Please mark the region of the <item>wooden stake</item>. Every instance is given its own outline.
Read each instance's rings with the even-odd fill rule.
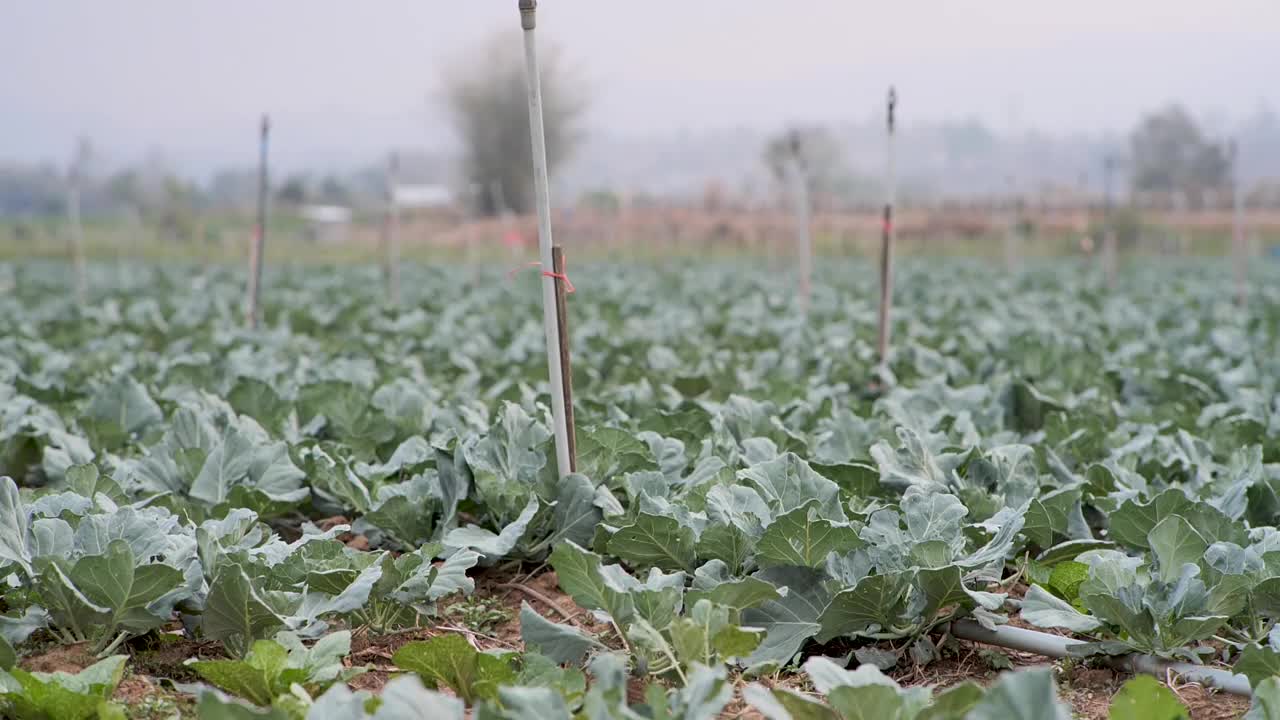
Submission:
[[[570,471],[576,473],[576,433],[572,397],[572,381],[569,332],[567,320],[567,294],[566,265],[563,250],[559,244],[552,247],[553,271],[556,276],[556,309],[558,320],[558,348],[560,357],[567,438],[568,443]]]
[[[894,149],[895,113],[897,99],[895,89],[890,87],[887,100],[887,166],[886,199],[883,211],[880,262],[880,300],[878,316],[877,353],[880,370],[887,370],[890,344],[893,268],[893,242],[895,237],[894,216],[894,207],[896,196],[896,173]]]
[[[544,271],[542,281],[544,331],[549,370],[549,378],[558,474],[563,478],[572,471],[568,440],[562,370],[560,366],[559,339],[559,322],[556,310],[556,281],[545,269],[554,266],[552,254],[553,245],[548,175],[540,82],[537,59],[535,31],[537,0],[519,0],[518,4],[521,16],[521,25],[523,30],[535,193],[538,216],[538,235],[541,265]]]
[[[251,245],[249,275],[247,290],[246,317],[248,326],[252,329],[257,329],[259,321],[259,300],[262,272],[262,268],[265,263],[264,250],[267,219],[268,187],[268,170],[267,163],[268,153],[269,117],[263,114],[261,121],[260,138],[260,151],[257,216],[254,235]]]

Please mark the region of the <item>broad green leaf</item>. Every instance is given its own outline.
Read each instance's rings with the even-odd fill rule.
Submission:
[[[1148,534],[1148,543],[1157,560],[1159,568],[1159,579],[1165,582],[1173,582],[1181,575],[1183,564],[1197,564],[1203,557],[1208,544],[1185,519],[1178,515],[1169,515],[1157,523]]]
[[[1251,644],[1245,646],[1233,667],[1234,673],[1244,675],[1248,678],[1251,685],[1256,690],[1265,679],[1280,675],[1280,653],[1270,648]]]
[[[742,611],[742,624],[766,630],[766,638],[745,662],[749,666],[773,664],[781,666],[790,662],[808,639],[816,635],[822,627],[819,621],[831,600],[831,594],[822,583],[822,574],[808,569],[779,567],[758,573],[757,577],[777,587],[788,587],[788,593],[778,600],[767,601],[757,608]]]
[[[605,612],[620,626],[624,625],[634,616],[635,606],[633,598],[626,592],[619,591],[606,584],[601,573],[601,560],[599,555],[584,550],[571,542],[565,542],[556,546],[548,560],[556,572],[560,587],[573,598],[575,602],[586,608]]]
[[[776,514],[787,513],[816,500],[820,516],[832,521],[844,521],[846,517],[840,499],[839,486],[815,472],[805,461],[793,453],[786,453],[775,458],[752,466],[737,473],[738,479],[757,490]]]
[[[1082,633],[1091,632],[1101,626],[1101,621],[1082,613],[1070,604],[1053,595],[1038,585],[1032,585],[1024,597],[1021,610],[1022,617],[1028,622],[1038,627],[1052,628],[1059,627]]]
[[[1149,675],[1138,675],[1128,681],[1113,698],[1109,710],[1109,719],[1114,720],[1186,720],[1189,716],[1188,710],[1171,690]]]
[[[1244,720],[1280,720],[1280,678],[1274,677],[1268,677],[1254,686],[1253,698],[1249,709],[1244,716]]]
[[[549,621],[536,612],[526,603],[522,603],[520,618],[521,638],[527,647],[540,653],[559,663],[581,664],[588,653],[593,650],[603,648],[603,644],[574,627]]]
[[[817,568],[822,567],[829,553],[843,554],[861,547],[864,543],[859,539],[857,530],[845,523],[835,523],[818,517],[819,510],[816,503],[811,503],[779,516],[767,528],[757,544],[757,563],[762,567],[777,565],[787,565]]]
[[[479,699],[496,699],[499,686],[514,683],[516,674],[508,658],[479,652],[460,635],[451,634],[436,637],[426,641],[409,643],[393,654],[393,662],[401,669],[416,673],[425,683],[436,687],[447,686],[469,704]]]
[[[264,638],[284,626],[284,620],[254,586],[253,582],[239,565],[227,564],[221,568],[211,583],[202,622],[203,633],[209,638],[223,642],[231,655],[243,657],[255,640]]]
[[[695,558],[695,541],[692,529],[681,526],[675,518],[640,513],[633,524],[623,527],[609,539],[608,551],[636,568],[656,567],[666,571],[689,571],[693,569]]]
[[[135,559],[128,543],[122,540],[114,540],[109,544],[106,555],[85,557],[76,562],[69,574],[73,582],[91,602],[109,609],[111,614],[107,633],[119,628],[135,633],[144,633],[165,623],[170,618],[150,613],[146,607],[164,595],[178,588],[183,581],[183,573],[172,567],[161,564],[134,565]]]
[[[1070,711],[1058,699],[1057,689],[1049,670],[1023,670],[1014,672],[1006,672],[964,718],[968,720],[1070,720]]]
[[[509,720],[548,720],[552,718],[570,717],[570,713],[561,694],[550,688],[526,687],[501,687],[498,694],[504,710],[503,717]]]
[[[906,591],[909,584],[902,575],[876,575],[865,578],[856,586],[837,593],[821,616],[821,630],[818,636],[819,642],[826,642],[837,637],[852,635],[870,630],[889,631],[898,623],[906,606]]]

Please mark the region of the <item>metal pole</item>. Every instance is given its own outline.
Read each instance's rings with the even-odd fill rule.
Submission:
[[[802,150],[800,134],[794,130],[790,137],[790,151],[787,164],[791,181],[798,260],[798,272],[799,276],[798,295],[801,314],[807,314],[811,296],[812,255],[810,219],[810,204],[807,181],[801,155]]]
[[[882,226],[882,239],[880,259],[880,298],[878,318],[877,354],[880,370],[887,370],[890,342],[893,269],[893,243],[896,233],[893,214],[896,196],[896,172],[894,146],[895,124],[895,113],[897,98],[895,89],[890,87],[887,100],[887,154],[886,199],[883,211]]]
[[[399,260],[400,256],[399,237],[399,217],[396,190],[398,183],[399,157],[394,151],[389,158],[386,177],[386,216],[384,222],[384,265],[383,272],[387,287],[388,299],[392,306],[398,306],[400,301]]]
[[[1247,274],[1247,249],[1243,224],[1243,197],[1240,191],[1241,177],[1237,144],[1234,139],[1229,142],[1228,151],[1231,172],[1232,216],[1232,251],[1237,305],[1242,308],[1246,307],[1248,293]]]
[[[1117,240],[1112,221],[1112,175],[1115,164],[1115,157],[1109,154],[1104,159],[1104,216],[1103,223],[1102,256],[1104,275],[1107,288],[1113,290],[1116,286],[1116,282],[1118,259]]]
[[[246,319],[250,329],[256,329],[259,322],[259,301],[262,272],[262,267],[265,263],[264,250],[268,208],[268,142],[270,125],[268,116],[263,115],[261,120],[259,173],[257,215],[250,255],[250,265],[247,297]]]
[[[951,634],[957,638],[1057,658],[1068,657],[1070,646],[1084,644],[1083,641],[1006,625],[990,630],[971,620],[959,620],[951,624]],[[1196,682],[1237,695],[1250,696],[1252,692],[1247,676],[1184,662],[1172,662],[1154,656],[1134,654],[1112,658],[1109,662],[1114,668],[1128,672],[1148,674],[1163,678],[1166,672],[1171,671],[1191,682]]]
[[[87,276],[80,203],[80,187],[83,169],[79,151],[73,162],[69,179],[67,205],[76,302],[81,308],[87,304]]]
[[[556,310],[556,279],[550,275],[554,266],[548,178],[540,82],[537,59],[535,32],[536,22],[536,0],[518,0],[524,41],[532,150],[533,170],[538,218],[540,260],[543,270],[542,285],[545,342],[547,355],[558,475],[562,478],[570,473],[571,465],[567,434],[562,371],[559,352],[559,325]]]

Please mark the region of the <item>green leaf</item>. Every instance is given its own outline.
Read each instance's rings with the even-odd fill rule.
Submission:
[[[520,618],[521,638],[527,647],[540,653],[559,663],[581,664],[589,651],[605,647],[600,642],[574,627],[546,620],[526,603],[522,603]]]
[[[608,552],[636,567],[656,567],[669,572],[692,570],[695,561],[694,536],[692,529],[682,526],[675,518],[640,513],[633,524],[623,527],[609,539]]]
[[[607,613],[620,627],[625,625],[635,613],[634,599],[627,593],[616,590],[605,583],[601,571],[601,560],[599,555],[589,552],[568,541],[556,546],[548,560],[556,572],[561,589],[567,593],[582,607]]]
[[[891,630],[899,620],[906,607],[906,591],[909,584],[903,576],[895,574],[885,575],[876,575],[865,578],[854,587],[837,593],[821,616],[821,630],[818,636],[819,642],[826,642],[837,637],[851,635],[874,629],[885,631]]]
[[[1244,716],[1244,720],[1280,720],[1280,678],[1269,677],[1259,682],[1254,688],[1253,697],[1249,710]]]
[[[726,660],[730,658],[747,658],[760,644],[765,634],[762,630],[743,628],[735,625],[731,625],[718,630],[711,639],[712,648],[720,658]]]
[[[1245,646],[1235,664],[1233,668],[1234,673],[1245,675],[1249,680],[1251,687],[1258,688],[1263,681],[1269,678],[1280,676],[1280,653],[1266,647],[1251,644]]]
[[[1070,560],[1055,564],[1048,579],[1048,587],[1054,594],[1070,603],[1078,600],[1079,587],[1088,577],[1088,565]]]
[[[984,692],[982,687],[971,681],[965,681],[946,690],[936,695],[930,705],[921,711],[915,720],[961,720],[982,699]]]
[[[285,648],[272,640],[260,640],[255,642],[244,660],[211,660],[191,663],[190,667],[206,681],[225,691],[243,698],[257,705],[266,706],[277,696],[288,691],[290,682],[298,682],[305,678],[305,671],[296,668],[287,682],[281,682],[288,665],[288,654]]]
[[[0,635],[0,670],[8,670],[14,667],[17,661],[17,656],[14,649],[7,639]]]
[[[244,657],[253,641],[266,637],[284,625],[284,620],[263,597],[241,566],[229,562],[220,569],[211,584],[202,621],[203,632],[209,638],[223,642],[233,657]]]
[[[761,712],[767,720],[841,720],[834,710],[808,697],[787,689],[778,689],[770,690],[758,684],[750,684],[743,689],[743,696],[753,707]]]
[[[705,528],[696,541],[696,556],[703,560],[721,560],[734,572],[741,570],[753,553],[755,544],[740,528],[733,524],[725,524],[717,523]]]
[[[1158,562],[1158,578],[1164,582],[1175,582],[1181,574],[1184,564],[1197,564],[1203,557],[1208,545],[1200,535],[1185,519],[1178,515],[1170,515],[1158,522],[1148,534],[1148,543]]]
[[[755,488],[776,514],[787,513],[817,500],[820,517],[843,522],[846,518],[840,498],[839,485],[813,471],[808,463],[793,453],[786,453],[774,459],[754,465],[737,473],[738,479]]]
[[[817,503],[810,503],[778,517],[767,528],[757,544],[757,563],[762,567],[777,565],[787,565],[818,568],[823,566],[828,555],[833,552],[843,554],[863,546],[856,529],[844,523],[836,523],[820,518]]]
[[[476,525],[470,525],[452,530],[445,536],[444,541],[446,546],[462,549],[470,549],[493,559],[501,558],[510,553],[524,536],[529,525],[540,508],[540,501],[535,497],[530,499],[516,520],[503,527],[498,534]]]
[[[1128,681],[1113,698],[1109,710],[1109,720],[1186,720],[1189,716],[1188,710],[1171,690],[1149,675],[1138,675]]]
[[[998,681],[970,711],[966,716],[966,720],[1069,720],[1070,712],[1059,700],[1055,684],[1049,670],[1024,670],[1004,673]]]
[[[828,694],[828,700],[844,720],[911,720],[915,718],[920,708],[918,703],[912,703],[900,693],[897,688],[886,685],[867,685],[859,687],[844,686],[835,688]]]
[[[1082,613],[1069,603],[1053,595],[1038,585],[1032,585],[1023,600],[1021,612],[1023,619],[1035,626],[1047,628],[1064,628],[1077,632],[1086,633],[1095,630],[1102,625],[1101,621]]]
[[[416,673],[427,684],[434,687],[447,686],[469,704],[481,699],[495,699],[500,685],[513,684],[516,678],[516,672],[507,658],[479,652],[460,635],[443,635],[426,641],[409,643],[393,654],[393,662],[401,669]]]
[[[788,594],[778,600],[767,601],[757,608],[746,609],[742,613],[743,624],[766,630],[765,639],[746,661],[749,666],[773,664],[781,666],[790,662],[808,639],[817,634],[822,627],[819,620],[832,597],[822,582],[823,574],[808,569],[778,567],[759,573],[757,577],[777,587],[788,587]]]
[[[196,715],[201,720],[292,720],[286,711],[280,708],[258,708],[233,698],[227,697],[210,689],[199,694],[199,698],[196,704]]]
[[[528,687],[504,687],[499,690],[499,698],[504,709],[503,716],[506,720],[549,720],[553,718],[570,718],[570,713],[561,694],[550,688]]]
[[[782,596],[774,585],[756,577],[734,578],[727,575],[717,576],[695,575],[694,588],[686,594],[686,604],[692,606],[702,599],[708,600],[715,604],[724,606],[736,611],[757,607],[768,601],[780,599]],[[703,573],[703,568],[699,568],[698,573]]]
[[[30,563],[31,558],[27,545],[27,537],[30,519],[30,513],[22,501],[16,483],[9,477],[0,477],[0,567],[13,562],[30,574],[32,570]]]
[[[118,627],[136,634],[144,633],[167,622],[170,618],[149,613],[146,606],[180,586],[184,580],[182,573],[175,568],[162,564],[134,565],[135,559],[129,544],[123,540],[114,540],[109,544],[106,555],[85,557],[76,562],[70,573],[71,579],[90,601],[111,611],[110,624],[105,632],[114,633]]]
[[[96,663],[75,674],[61,672],[45,673],[33,673],[17,668],[6,671],[0,670],[0,708],[7,704],[16,720],[90,720],[97,717],[100,706],[112,696],[123,675],[127,656],[112,656]]]

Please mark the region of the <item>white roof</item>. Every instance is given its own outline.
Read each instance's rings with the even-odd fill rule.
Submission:
[[[319,223],[349,223],[353,214],[348,207],[332,205],[306,205],[301,208],[301,215],[308,221]]]
[[[421,208],[446,207],[453,204],[453,193],[447,186],[434,184],[423,184],[419,185],[397,185],[392,192],[396,204],[403,208]]]

